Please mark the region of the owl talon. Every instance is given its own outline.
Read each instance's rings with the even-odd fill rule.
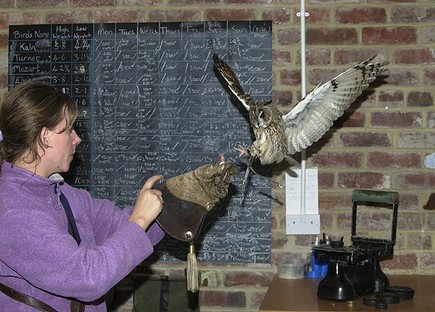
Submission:
[[[245,156],[248,157],[250,156],[250,153],[248,149],[247,148],[240,145],[241,146],[236,147],[235,150],[239,152],[239,157]]]

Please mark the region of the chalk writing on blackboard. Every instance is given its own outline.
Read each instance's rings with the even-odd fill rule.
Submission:
[[[94,196],[108,198],[120,206],[131,205],[147,177],[161,172],[166,178],[192,170],[205,163],[217,161],[219,154],[224,154],[227,161],[244,163],[234,148],[240,145],[249,146],[252,140],[246,114],[229,94],[214,69],[211,55],[216,52],[235,69],[245,90],[259,100],[270,100],[272,95],[272,30],[270,21],[208,21],[202,22],[69,24],[19,25],[9,27],[9,87],[30,79],[44,80],[70,94],[77,100],[79,111],[76,129],[82,139],[67,180],[75,186],[88,189]],[[245,205],[241,205],[241,189],[243,173],[235,177],[231,197],[226,206],[211,213],[205,223],[205,230],[197,251],[199,260],[214,262],[247,262],[270,263],[271,215],[270,182],[253,175]],[[178,246],[166,238],[166,243],[159,245],[160,259],[170,260]]]

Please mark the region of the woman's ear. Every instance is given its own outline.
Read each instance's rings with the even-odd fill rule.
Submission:
[[[40,139],[42,143],[43,141],[44,147],[48,148],[49,147],[50,147],[49,141],[48,136],[49,138],[50,133],[49,129],[45,127],[43,127],[40,133]]]

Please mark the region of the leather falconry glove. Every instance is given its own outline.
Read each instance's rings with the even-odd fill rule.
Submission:
[[[222,161],[219,163],[210,163],[199,167],[192,171],[170,178],[161,184],[155,187],[162,191],[162,196],[164,199],[164,206],[161,213],[156,220],[166,233],[178,240],[190,243],[190,249],[187,259],[187,287],[189,291],[196,292],[198,289],[198,280],[196,260],[194,246],[194,241],[199,237],[205,217],[216,205],[219,201],[228,195],[228,189],[233,176],[239,172],[238,167],[234,164]]]

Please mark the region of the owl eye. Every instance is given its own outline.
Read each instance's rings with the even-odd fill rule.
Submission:
[[[268,107],[262,107],[262,109],[258,115],[258,119],[261,120],[260,125],[264,128],[268,127],[272,121],[273,116],[272,115],[272,110]],[[268,117],[267,119],[263,119],[262,117],[264,114],[264,117]],[[267,115],[266,113],[267,110]]]

